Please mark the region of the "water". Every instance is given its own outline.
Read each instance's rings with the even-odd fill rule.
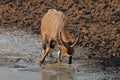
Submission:
[[[64,62],[60,64],[54,63],[47,63],[41,66],[40,67],[37,63],[31,64],[30,64],[22,59],[19,60],[21,61],[12,62],[14,61],[9,61],[9,59],[8,58],[4,58],[5,56],[1,58],[0,59],[0,80],[120,80],[120,72],[116,70],[118,69],[112,69],[116,67],[105,67],[101,65],[101,61],[97,60],[97,61],[89,59],[82,59],[78,61],[79,60],[74,60],[74,63],[70,65],[65,63]]]

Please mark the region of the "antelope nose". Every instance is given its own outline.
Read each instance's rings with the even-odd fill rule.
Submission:
[[[68,64],[71,64],[72,62],[72,56],[68,57]]]

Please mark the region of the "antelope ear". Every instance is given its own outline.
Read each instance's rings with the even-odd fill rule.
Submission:
[[[67,48],[70,46],[67,44],[67,43],[63,41],[62,37],[62,33],[60,31],[60,39],[63,45]]]
[[[74,42],[71,46],[72,47],[73,47],[78,43],[80,36],[78,32],[78,35]]]

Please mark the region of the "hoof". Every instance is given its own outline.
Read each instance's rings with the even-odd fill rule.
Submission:
[[[44,61],[39,61],[36,63],[40,66],[42,66],[44,63]]]

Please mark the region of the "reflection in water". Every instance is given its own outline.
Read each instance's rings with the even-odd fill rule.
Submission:
[[[70,73],[71,75],[70,70],[71,69],[64,67],[66,66],[54,64],[49,64],[44,66],[43,65],[42,79],[43,80],[68,80],[70,77]]]
[[[120,67],[117,66],[117,68],[115,67],[105,67],[101,65],[101,62],[103,61],[91,60],[87,59],[81,60],[75,60],[77,61],[70,65],[69,65],[65,63],[60,64],[62,65],[54,64],[55,63],[43,65],[40,67],[37,65],[28,65],[30,66],[23,68],[25,67],[20,67],[26,65],[26,62],[22,61],[18,62],[9,62],[8,59],[6,63],[6,58],[0,58],[0,80],[8,80],[10,79],[8,78],[13,78],[9,80],[13,80],[120,80],[120,70],[119,72]]]
[[[47,64],[42,66],[42,70],[40,71],[42,80],[120,80],[120,77],[117,75],[120,75],[120,73],[115,73],[115,71],[112,71],[111,68],[106,68],[106,69],[105,71],[105,67],[100,64],[101,62],[102,61],[88,60],[81,60],[80,59],[79,64],[74,63],[70,65],[66,64],[59,65],[55,64]]]
[[[58,73],[56,74],[49,72],[43,72],[42,75],[42,80],[68,80],[69,79],[69,75],[67,74],[62,74]]]

